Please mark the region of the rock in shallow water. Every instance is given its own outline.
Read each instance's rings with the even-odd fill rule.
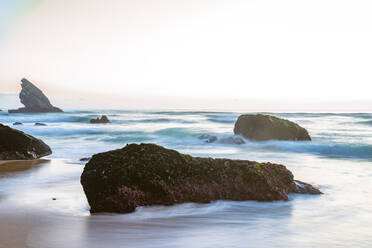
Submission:
[[[19,96],[21,103],[25,105],[25,107],[14,110],[10,110],[7,112],[12,113],[38,113],[59,112],[63,112],[62,110],[52,105],[49,100],[40,89],[36,87],[36,86],[26,79],[22,79],[21,82],[22,89]]]
[[[81,178],[81,182],[91,208],[91,212],[113,212],[124,213],[133,212],[137,206],[156,205],[169,205],[186,202],[193,202],[206,203],[216,200],[252,200],[265,201],[288,200],[288,193],[313,193],[307,191],[306,187],[316,188],[304,183],[303,190],[299,190],[291,172],[283,165],[268,163],[260,163],[244,160],[217,159],[192,157],[154,144],[131,144],[121,149],[94,155],[86,165]],[[317,189],[318,194],[322,193]]]
[[[217,141],[222,144],[235,144],[239,145],[247,143],[240,137],[236,136],[232,136],[219,139],[218,140],[217,136],[205,134],[202,135],[198,137],[198,138],[202,140],[206,143],[213,143]]]
[[[288,120],[283,119],[268,115],[256,114],[248,114],[246,115],[241,115],[238,119],[235,124],[234,130],[234,134],[240,134],[247,138],[260,141],[269,140],[311,140],[307,130],[295,123]]]
[[[90,157],[82,157],[84,158],[80,158],[79,161],[83,162],[91,160],[90,159]]]
[[[201,135],[198,138],[202,140],[204,140],[205,143],[213,143],[217,140],[217,136],[205,134]]]
[[[108,123],[110,122],[107,116],[106,115],[102,115],[101,118],[92,119],[91,118],[90,123],[96,124],[103,123]]]
[[[47,126],[47,124],[43,123],[36,122],[34,125],[35,126]]]
[[[13,129],[7,126],[0,124],[0,160],[23,160],[34,159],[49,155],[52,153],[51,148],[42,141],[15,129]]]
[[[235,144],[239,145],[247,143],[242,139],[243,138],[237,137],[231,136],[233,137],[222,138],[220,141],[220,143],[225,144]]]
[[[293,192],[293,193],[306,194],[321,194],[321,192],[316,188],[309,184],[298,180],[294,180],[295,184],[295,186]]]

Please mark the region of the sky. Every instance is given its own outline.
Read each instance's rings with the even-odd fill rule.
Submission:
[[[17,94],[20,90],[20,80],[24,77],[35,83],[48,95],[53,104],[63,108],[189,109],[207,110],[270,111],[305,111],[372,112],[372,1],[368,0],[205,0],[49,0],[0,0],[0,108],[19,106]]]

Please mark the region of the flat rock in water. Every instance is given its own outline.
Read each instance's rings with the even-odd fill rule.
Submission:
[[[40,123],[38,122],[33,125],[35,126],[46,126],[48,125],[44,123]]]
[[[205,134],[198,136],[199,139],[204,141],[206,143],[214,143],[217,141],[222,144],[235,144],[239,145],[247,143],[242,139],[243,138],[236,136],[232,136],[218,139],[217,136]]]
[[[319,190],[306,183],[296,183],[291,172],[283,165],[268,163],[261,163],[245,160],[217,159],[193,157],[153,144],[131,144],[121,149],[111,151],[94,155],[86,165],[81,177],[81,183],[91,208],[91,212],[113,212],[124,213],[133,212],[137,206],[160,205],[170,205],[178,203],[191,202],[207,203],[216,200],[235,200],[239,201],[250,200],[266,201],[283,200],[288,200],[288,193],[301,193],[322,194]]]
[[[13,125],[23,125],[23,123],[19,122],[14,122]]]
[[[234,144],[239,145],[247,143],[240,137],[232,136],[233,137],[229,137],[220,139],[220,143],[225,144]]]
[[[202,140],[204,140],[205,143],[213,143],[217,140],[217,136],[205,134],[201,135],[198,138]]]
[[[235,124],[234,130],[234,134],[238,134],[242,135],[246,138],[259,141],[272,140],[312,140],[308,133],[306,129],[293,122],[273,116],[268,115],[256,114],[248,114],[246,115],[241,115],[238,119]]]
[[[59,112],[63,112],[62,110],[52,105],[49,100],[40,89],[36,87],[36,86],[26,79],[22,79],[21,82],[22,89],[19,96],[21,102],[25,107],[14,110],[10,110],[7,112],[12,113],[38,113]]]
[[[17,130],[4,125],[0,124],[0,160],[23,160],[34,159],[49,155],[52,153],[51,148],[41,140]]]

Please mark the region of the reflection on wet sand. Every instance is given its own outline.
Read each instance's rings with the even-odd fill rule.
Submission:
[[[38,159],[34,160],[9,160],[11,161],[0,160],[0,177],[1,177],[7,174],[12,173],[24,171],[28,170],[32,168],[35,168],[43,164],[50,162],[50,160],[44,159]]]
[[[324,159],[314,159],[304,160],[303,156],[287,161],[298,177],[306,181],[316,176],[325,194],[320,196],[302,195],[290,195],[290,201],[264,202],[247,201],[243,202],[220,201],[204,204],[187,203],[168,207],[162,206],[140,207],[134,213],[122,215],[116,214],[89,214],[89,207],[80,183],[80,176],[83,170],[83,164],[70,161],[54,159],[41,166],[24,172],[7,174],[0,178],[0,193],[3,197],[0,202],[0,247],[65,248],[135,247],[184,248],[193,247],[197,248],[216,247],[273,247],[286,248],[305,247],[369,247],[372,242],[370,210],[372,189],[371,180],[372,173],[370,163]]]

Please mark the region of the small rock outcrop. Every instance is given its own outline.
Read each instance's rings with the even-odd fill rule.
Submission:
[[[272,140],[312,140],[308,133],[306,129],[293,122],[283,119],[268,115],[258,114],[248,114],[239,116],[239,117],[235,124],[234,130],[234,134],[238,134],[242,135],[246,138],[259,141]]]
[[[92,119],[91,118],[90,123],[96,124],[103,123],[108,123],[110,122],[107,116],[106,115],[102,115],[101,118]]]
[[[17,130],[4,125],[0,124],[0,160],[23,160],[34,159],[49,155],[52,153],[51,148],[41,140]]]
[[[201,135],[198,138],[202,140],[206,143],[213,143],[217,140],[217,136],[205,134]]]
[[[9,113],[38,113],[59,112],[63,112],[62,110],[52,105],[49,100],[40,89],[36,87],[36,86],[26,79],[22,79],[21,82],[22,89],[19,96],[21,103],[26,106],[15,110],[8,110]]]
[[[80,158],[79,161],[83,162],[91,160],[90,159],[90,157],[82,157],[84,158]]]
[[[37,122],[33,125],[36,126],[47,126],[47,124],[38,122]]]
[[[221,144],[234,144],[239,145],[247,143],[242,139],[243,138],[237,136],[233,136],[221,138],[217,138],[217,136],[205,134],[198,136],[199,139],[204,141],[206,143],[213,143],[217,142]]]
[[[131,144],[121,149],[111,151],[94,155],[85,166],[80,180],[91,208],[91,212],[111,212],[126,213],[133,212],[137,206],[160,205],[170,205],[178,203],[191,202],[207,203],[216,200],[235,200],[239,201],[248,200],[268,201],[281,200],[288,200],[288,193],[298,193],[321,194],[319,190],[308,184],[300,182],[296,183],[291,172],[283,165],[242,160],[218,159],[193,157],[153,144]]]
[[[234,144],[239,145],[247,143],[240,137],[232,136],[233,137],[222,138],[220,141],[220,143],[225,144]]]
[[[19,122],[14,122],[13,125],[23,125],[23,123]]]

